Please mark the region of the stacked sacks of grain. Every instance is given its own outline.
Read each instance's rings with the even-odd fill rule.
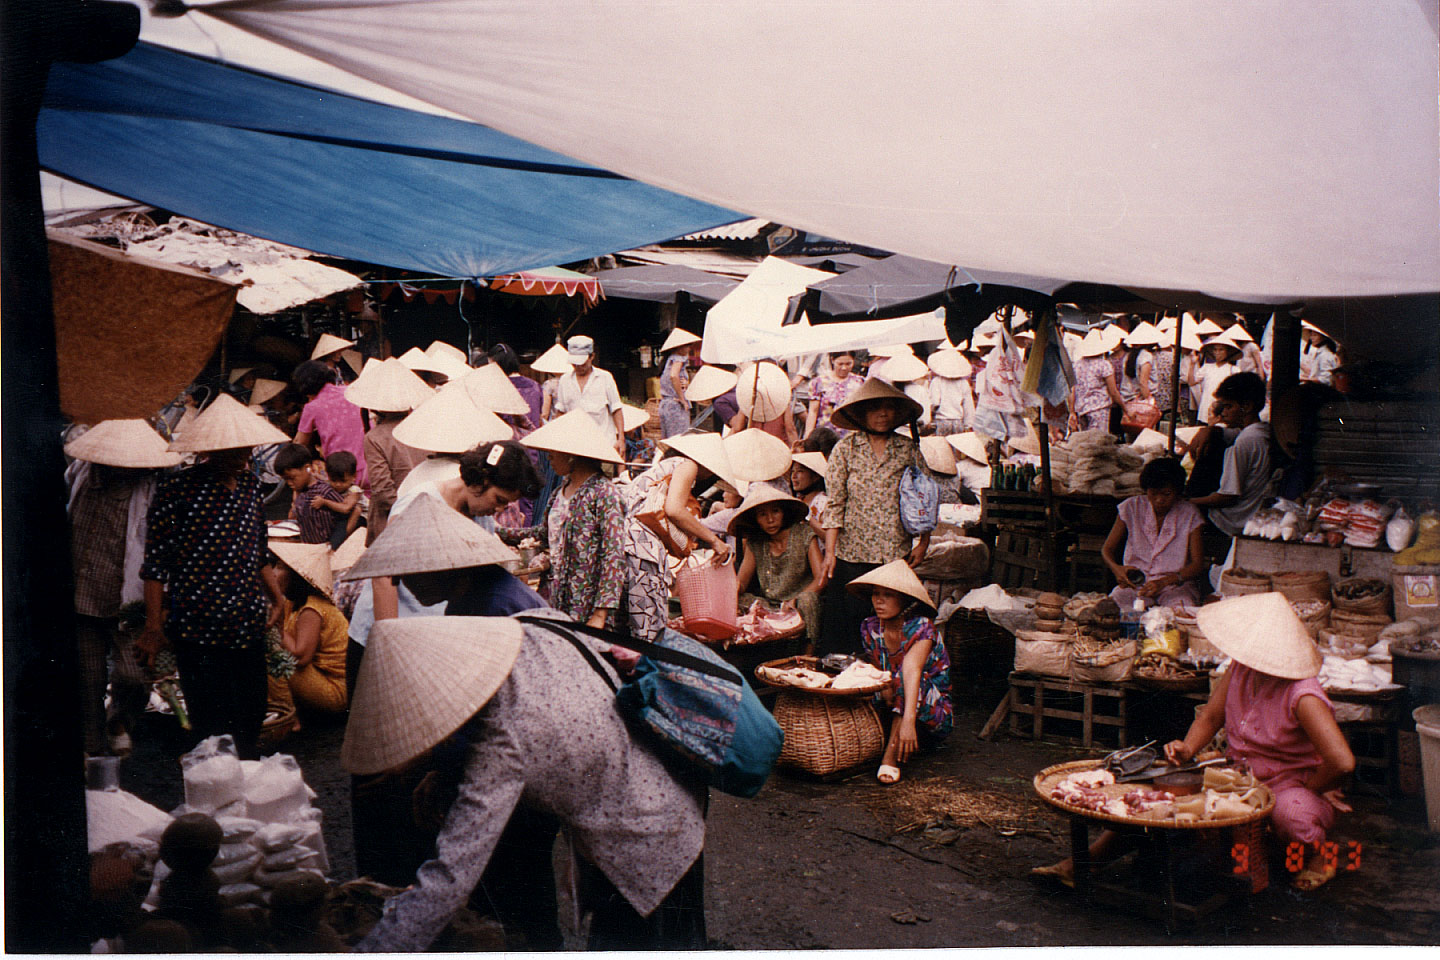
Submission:
[[[1132,447],[1119,445],[1113,435],[1101,430],[1087,430],[1072,434],[1068,440],[1051,445],[1051,473],[1056,492],[1065,493],[1124,497],[1140,494],[1139,475],[1147,457]]]

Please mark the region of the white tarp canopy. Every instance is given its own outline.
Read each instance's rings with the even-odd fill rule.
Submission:
[[[232,26],[500,130],[637,179],[813,232],[967,267],[1156,289],[1197,290],[1228,298],[1346,296],[1432,291],[1440,286],[1436,0],[1330,0],[1319,8],[1289,0],[1066,0],[888,0],[733,0],[721,4],[680,0],[553,0],[231,0],[202,11]],[[806,81],[776,92],[775,65]]]
[[[774,257],[767,257],[743,282],[707,311],[700,356],[708,363],[735,364],[769,358],[778,359],[845,349],[865,349],[893,344],[945,339],[944,311],[894,319],[813,325],[806,320],[782,327],[792,297],[833,274],[797,265]]]

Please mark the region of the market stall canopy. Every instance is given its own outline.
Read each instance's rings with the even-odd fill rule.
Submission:
[[[41,165],[74,180],[209,223],[334,256],[454,277],[479,277],[585,259],[737,220],[737,213],[611,174],[482,126],[333,93],[142,43],[124,57],[96,64],[58,64],[52,69],[37,127]]]
[[[190,10],[595,166],[799,229],[971,268],[1170,290],[1197,290],[1234,299],[1433,292],[1440,283],[1435,180],[1437,36],[1433,1],[1331,0],[1321,16],[1291,0],[1119,0],[1037,6],[1027,1],[836,0],[823,6],[752,0],[710,5],[638,0],[616,5],[557,0],[538,18],[531,0],[233,0]],[[806,81],[776,94],[771,61]],[[704,77],[703,109],[698,105],[689,77]]]
[[[738,285],[736,280],[681,265],[656,265],[652,266],[622,267],[599,271],[593,275],[607,297],[669,303],[675,303],[683,293],[695,302],[714,303],[722,299]]]
[[[49,248],[59,366],[61,410],[72,420],[83,423],[150,417],[178,395],[210,359],[233,313],[237,285],[194,269],[156,261],[51,231]]]
[[[559,267],[548,267],[498,275],[489,280],[488,285],[493,290],[514,295],[537,296],[560,295],[582,298],[588,307],[593,307],[604,295],[601,285],[594,277]]]
[[[777,359],[843,349],[862,349],[900,343],[945,339],[943,311],[908,317],[815,326],[803,319],[799,323],[783,324],[790,298],[824,274],[770,256],[737,288],[708,311],[700,355],[708,363],[736,364],[754,360]]]

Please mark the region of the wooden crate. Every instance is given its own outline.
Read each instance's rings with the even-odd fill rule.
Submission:
[[[1012,528],[1006,525],[997,532],[995,548],[992,554],[991,580],[1008,590],[1024,587],[1046,590],[1058,588],[1060,577],[1059,565],[1067,537],[1060,535],[1050,535],[1042,530]]]
[[[1126,699],[1128,690],[1123,685],[1087,684],[1058,679],[1011,673],[1010,678],[1009,712],[1011,733],[1017,736],[1075,740],[1085,747],[1093,746],[1097,734],[1115,738],[1114,746],[1121,747],[1128,745]]]
[[[1021,527],[1045,528],[1046,523],[1046,509],[1043,494],[1034,492],[986,489],[981,491],[982,524]]]

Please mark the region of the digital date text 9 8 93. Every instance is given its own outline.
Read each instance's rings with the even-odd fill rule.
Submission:
[[[1361,867],[1363,844],[1356,841],[1337,842],[1325,841],[1313,844],[1291,842],[1286,846],[1285,866],[1288,871],[1298,874],[1303,868],[1306,860],[1307,848],[1311,848],[1322,857],[1325,869],[1356,871]],[[1231,847],[1231,856],[1234,864],[1233,872],[1238,875],[1248,874],[1251,869],[1251,851],[1249,843],[1239,842]]]

